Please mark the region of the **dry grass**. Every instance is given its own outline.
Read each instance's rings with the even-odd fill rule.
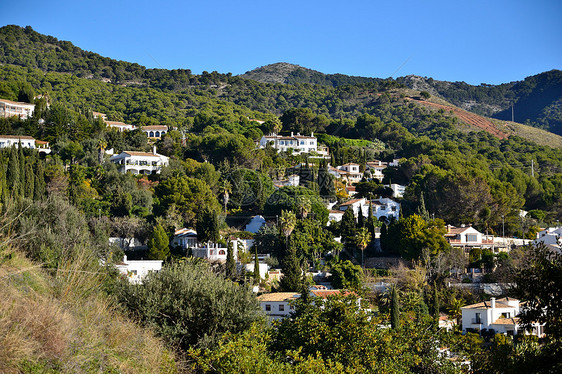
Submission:
[[[68,263],[56,272],[46,271],[26,260],[23,255],[0,244],[0,373],[38,372],[85,373],[172,373],[180,371],[171,352],[149,331],[126,319],[115,307],[109,298],[103,296],[99,290],[103,279],[101,275],[78,270],[81,265]]]

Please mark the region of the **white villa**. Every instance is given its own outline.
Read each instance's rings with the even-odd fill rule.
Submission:
[[[269,135],[265,135],[260,139],[259,146],[261,148],[265,148],[269,144],[279,152],[287,152],[290,148],[294,154],[318,152],[318,146],[316,136],[315,138],[312,132],[310,136],[304,136],[299,133],[295,135],[292,131],[290,136],[284,136],[273,134]]]
[[[273,293],[263,294],[258,297],[259,302],[262,309],[269,318],[270,321],[278,321],[283,319],[289,316],[294,309],[290,304],[294,300],[300,297],[300,293],[290,292],[279,292],[277,293]]]
[[[401,204],[389,198],[378,198],[370,201],[372,208],[373,216],[377,219],[385,218],[385,219],[389,220],[393,218],[398,219],[399,217]],[[353,209],[354,214],[356,217],[361,213],[364,217],[368,217],[369,211],[369,201],[363,197],[359,199],[352,199],[340,205],[340,211],[344,211],[350,208]],[[334,217],[334,220],[337,220],[336,216],[331,213]]]
[[[537,233],[537,238],[533,242],[533,244],[543,243],[549,248],[560,252],[562,248],[562,227],[551,227]]]
[[[149,126],[144,126],[141,128],[143,132],[145,132],[148,138],[161,138],[164,134],[168,132],[168,126],[162,125],[151,125]]]
[[[163,166],[167,166],[169,163],[169,157],[156,153],[156,149],[154,148],[153,153],[130,151],[125,151],[117,155],[110,156],[110,161],[118,165],[119,165],[119,171],[123,173],[130,172],[134,174],[155,174],[159,173]]]
[[[463,332],[477,329],[481,331],[485,329],[492,330],[496,333],[500,333],[510,335],[516,335],[525,332],[519,322],[520,304],[519,300],[507,297],[498,300],[492,298],[488,301],[462,307],[462,326]],[[532,330],[531,334],[541,337],[544,335],[544,325],[538,324],[532,324]]]
[[[14,135],[0,135],[0,149],[14,146],[19,147],[20,143],[23,148],[37,149],[37,151],[47,153],[47,154],[51,152],[48,142],[41,141],[37,140],[30,136]]]
[[[463,248],[468,251],[474,247],[478,247],[482,248],[487,247],[494,247],[494,240],[481,233],[477,230],[470,226],[460,227],[454,227],[450,225],[446,226],[447,231],[444,236],[452,247],[459,247]]]
[[[14,116],[18,117],[22,119],[26,119],[32,116],[35,108],[34,104],[13,101],[4,99],[0,99],[0,117],[8,118]]]
[[[336,178],[340,177],[343,179],[347,180],[348,183],[356,183],[360,182],[363,178],[363,174],[360,170],[360,165],[355,163],[346,163],[346,164],[336,167],[337,171],[332,170],[331,172],[329,171],[332,175],[336,176]]]
[[[389,188],[392,189],[394,198],[403,198],[406,188],[406,186],[398,184],[396,184],[392,183],[394,184],[384,185],[384,186]]]
[[[137,127],[133,125],[117,121],[108,121],[104,120],[104,121],[108,127],[112,128],[116,128],[119,132],[136,130]]]
[[[142,279],[152,272],[159,272],[162,268],[163,260],[128,260],[126,255],[121,263],[115,264],[118,271],[126,276],[131,283],[137,284],[142,283]]]

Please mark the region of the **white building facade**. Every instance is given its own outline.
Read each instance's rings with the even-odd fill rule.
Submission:
[[[520,325],[518,316],[520,312],[520,302],[516,299],[506,297],[498,300],[492,298],[488,301],[462,307],[462,326],[463,332],[472,331],[493,330],[494,333],[498,333],[510,335],[525,334],[524,328]],[[544,325],[538,324],[532,324],[532,329],[531,334],[541,337],[544,335]]]
[[[0,117],[8,118],[13,117],[18,117],[22,119],[26,119],[32,116],[35,108],[34,104],[19,102],[12,101],[10,100],[0,99]]]
[[[275,134],[264,136],[260,139],[259,146],[260,148],[264,148],[268,145],[270,145],[279,152],[285,152],[292,150],[294,154],[318,152],[318,146],[316,136],[315,138],[312,132],[310,136],[305,136],[291,132],[291,136],[283,136]]]
[[[169,164],[169,158],[166,156],[158,154],[154,149],[153,153],[130,151],[125,151],[117,155],[111,156],[110,161],[118,165],[119,171],[123,173],[130,172],[134,174],[155,174],[160,173],[161,168]]]
[[[126,255],[121,263],[116,264],[116,267],[121,274],[125,275],[130,282],[136,284],[142,283],[142,280],[149,274],[153,272],[157,272],[161,271],[163,260],[128,260]]]

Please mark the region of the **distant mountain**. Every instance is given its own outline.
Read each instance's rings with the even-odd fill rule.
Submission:
[[[514,104],[514,121],[524,123],[562,135],[562,72],[558,70],[552,70],[515,82],[497,85],[491,85],[483,84],[479,86],[470,85],[464,82],[454,82],[440,81],[413,75],[397,78],[397,82],[409,88],[419,91],[426,91],[433,95],[438,96],[459,107],[479,115],[509,121],[511,120],[511,105]],[[378,82],[384,79],[349,76],[341,74],[326,74],[296,65],[285,63],[277,63],[257,68],[239,76],[261,82],[290,84],[305,83],[336,87],[344,85],[349,85]]]
[[[44,72],[58,72],[121,86],[148,87],[164,92],[184,94],[190,97],[182,109],[190,108],[194,103],[211,99],[215,101],[228,101],[239,106],[241,112],[252,110],[279,115],[294,107],[308,108],[329,118],[353,118],[365,113],[379,115],[376,103],[383,92],[395,97],[419,96],[419,91],[424,91],[464,109],[480,115],[507,120],[511,117],[511,103],[515,103],[515,119],[562,135],[562,125],[561,72],[556,70],[536,75],[522,81],[493,86],[489,85],[472,86],[462,82],[446,82],[415,76],[409,76],[396,79],[386,79],[350,76],[342,74],[326,74],[289,63],[278,63],[261,67],[238,76],[214,72],[210,73],[194,74],[188,69],[149,69],[139,64],[116,60],[83,50],[69,42],[38,33],[31,28],[9,25],[0,28],[0,64],[40,69]],[[407,92],[406,87],[413,88],[416,92]],[[0,92],[7,91],[0,86]]]
[[[512,104],[513,106],[513,117],[516,122],[528,124],[532,126],[542,128],[558,134],[562,134],[562,70],[552,70],[534,76],[528,77],[524,80],[498,85],[492,85],[482,84],[478,86],[470,85],[464,82],[447,82],[412,75],[400,78],[396,80],[415,90],[426,91],[431,94],[439,96],[459,107],[480,115],[508,121],[512,120]]]
[[[284,62],[280,62],[260,67],[239,76],[243,78],[265,83],[271,83],[294,84],[303,83],[316,84],[326,86],[336,87],[344,85],[351,85],[369,83],[379,83],[384,79],[352,76],[341,74],[326,74],[297,65]]]

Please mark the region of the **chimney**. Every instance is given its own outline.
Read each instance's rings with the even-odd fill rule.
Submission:
[[[123,263],[127,263],[127,257],[125,254],[123,258]]]
[[[495,297],[492,297],[490,300],[491,308],[494,309],[496,305],[496,301]]]
[[[311,137],[313,137],[314,136],[312,131],[311,133]]]
[[[157,154],[156,149],[156,145],[154,145],[153,148],[153,154],[156,155]]]
[[[291,130],[291,138],[292,136],[293,138],[294,134]]]

